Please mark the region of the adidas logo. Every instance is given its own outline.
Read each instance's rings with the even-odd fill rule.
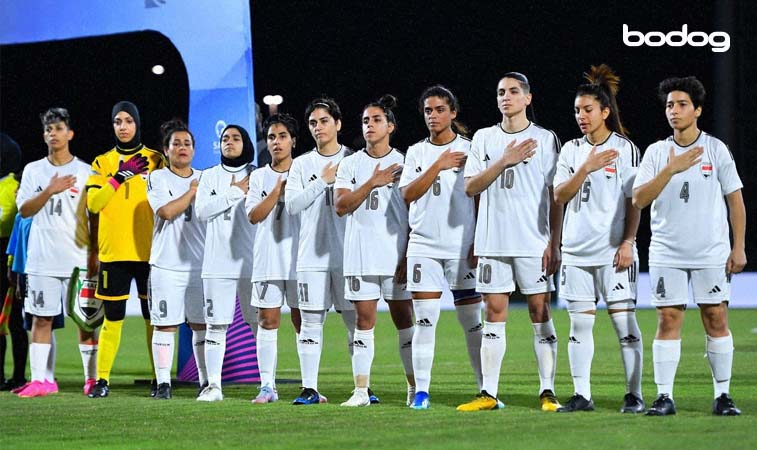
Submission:
[[[569,343],[576,344],[580,344],[580,340],[579,342],[574,336],[570,336],[569,339]]]
[[[424,327],[431,327],[433,326],[430,320],[426,318],[424,318],[416,321],[416,325]]]
[[[629,335],[619,339],[620,343],[635,343],[640,341],[640,339],[633,335]]]
[[[417,168],[416,166],[415,172],[418,173],[422,172],[422,169],[419,165]]]
[[[624,288],[624,286],[620,283],[619,283],[611,290],[614,291],[623,290]]]
[[[315,181],[318,177],[314,174],[309,178],[309,182]]]
[[[353,184],[356,184],[356,179],[353,177],[351,180],[352,185]]]
[[[467,280],[471,279],[475,279],[475,274],[472,272],[470,272],[463,278]]]
[[[412,341],[408,341],[404,343],[401,346],[402,349],[412,348]]]
[[[213,189],[212,188],[210,195],[213,196],[217,195],[216,191]]]
[[[488,154],[486,154],[484,160],[485,161],[490,161],[490,158]]]
[[[264,189],[261,193],[261,197],[266,197],[268,195],[266,191]]]
[[[715,294],[721,292],[720,286],[716,285],[709,291],[709,294]]]
[[[318,343],[318,342],[312,339],[300,339],[299,342],[300,344],[309,345],[317,345]]]
[[[570,174],[574,174],[575,172],[574,168],[572,166],[570,167],[569,168],[569,172]]]
[[[40,186],[38,186],[35,191],[35,193],[38,193],[43,191],[43,188]]]
[[[541,338],[539,341],[539,344],[552,344],[557,342],[557,340],[556,336],[552,335],[549,335],[551,336],[545,338]]]
[[[367,345],[361,340],[357,340],[353,341],[353,347],[363,348],[367,348]]]
[[[479,331],[483,329],[483,325],[482,323],[478,323],[477,325],[473,327],[468,330],[469,333]]]
[[[494,340],[501,339],[501,337],[494,333],[486,333],[482,335],[482,338],[485,339]]]
[[[542,275],[537,281],[537,283],[546,283],[548,281],[548,277],[546,275]]]

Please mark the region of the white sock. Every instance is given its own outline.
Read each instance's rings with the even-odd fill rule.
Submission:
[[[662,394],[666,394],[673,398],[673,387],[678,364],[680,359],[681,347],[681,340],[659,340],[655,339],[653,342],[653,354],[654,380],[657,385],[658,391],[658,395]]]
[[[506,352],[506,322],[492,322],[484,321],[480,356],[483,380],[482,389],[492,396],[497,397],[502,360]]]
[[[85,381],[89,379],[96,379],[96,370],[97,354],[98,348],[97,344],[79,344],[79,348],[83,366]]]
[[[52,345],[50,344],[36,343],[32,342],[29,347],[29,356],[31,372],[31,380],[40,382],[45,381],[47,371],[47,367]]]
[[[556,334],[552,319],[543,323],[532,323],[534,334],[534,352],[536,357],[540,380],[540,393],[546,390],[550,390],[554,393],[554,384],[556,367],[557,347],[557,341]]]
[[[407,380],[414,379],[412,352],[412,341],[415,329],[415,326],[408,327],[410,328],[398,330],[398,347],[400,356]]]
[[[258,335],[256,340],[257,348],[257,355],[261,381],[261,387],[266,386],[273,388],[275,387],[275,373],[277,358],[277,347],[278,329],[266,329],[262,327],[258,327]]]
[[[323,327],[326,315],[326,311],[307,311],[301,310],[301,315],[302,321],[297,347],[300,363],[302,382],[302,387],[318,390],[318,377],[321,353],[322,353],[322,343]]]
[[[716,337],[706,336],[706,351],[713,378],[714,392],[714,397],[717,398],[722,394],[729,394],[734,348],[732,335],[729,330],[728,336],[720,337]]]
[[[347,332],[347,337],[348,351],[351,357],[353,356],[354,350],[353,345],[357,318],[357,314],[355,310],[343,310],[340,314],[343,321],[345,325]]]
[[[625,371],[626,387],[626,391],[635,395],[639,398],[642,398],[641,381],[643,361],[643,343],[635,312],[618,312],[610,314],[610,317],[619,340],[621,349],[621,355]]]
[[[208,383],[212,385],[221,386],[222,371],[226,345],[226,333],[229,325],[209,325],[206,331],[205,348],[205,358],[207,371]]]
[[[192,341],[193,353],[198,371],[198,378],[200,387],[207,382],[207,371],[205,359],[205,349],[206,329],[200,330],[192,330]]]
[[[370,384],[370,377],[371,367],[374,356],[374,328],[363,330],[356,329],[354,335],[354,353],[352,357],[352,363],[353,375],[355,382],[355,386],[361,388],[367,388]]]
[[[153,332],[152,343],[153,363],[154,363],[156,378],[158,384],[167,383],[171,383],[171,372],[174,353],[174,336],[175,332],[168,332],[156,330]]]
[[[472,368],[476,379],[479,392],[482,388],[483,383],[481,358],[482,336],[481,302],[473,304],[456,305],[455,309],[457,314],[457,318],[464,332],[469,359]]]
[[[413,368],[416,384],[416,392],[429,392],[430,381],[434,355],[435,343],[435,332],[440,314],[440,301],[436,299],[434,300],[413,300],[416,322],[415,330],[412,341],[413,355],[412,353]]]
[[[56,381],[55,380],[55,365],[57,353],[57,346],[56,339],[54,331],[51,335],[51,345],[46,366],[45,376],[45,380],[52,382]]]
[[[594,350],[593,328],[595,321],[595,315],[580,313],[569,313],[571,322],[570,329],[570,336],[568,344],[568,351],[571,374],[573,379],[574,389],[575,393],[581,395],[588,400],[592,399],[591,394],[590,375]]]

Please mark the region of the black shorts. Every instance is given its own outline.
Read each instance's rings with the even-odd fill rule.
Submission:
[[[103,300],[127,300],[129,297],[132,278],[135,279],[138,293],[141,299],[147,299],[147,287],[150,268],[149,262],[119,261],[113,262],[101,262],[98,278],[96,297]]]

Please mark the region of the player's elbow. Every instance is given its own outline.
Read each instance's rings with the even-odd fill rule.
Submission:
[[[474,189],[473,184],[471,179],[466,179],[464,184],[464,188],[465,194],[469,197],[473,197],[479,193]]]
[[[646,207],[649,203],[640,197],[643,197],[636,191],[634,191],[632,195],[632,204],[635,208],[640,210]]]
[[[19,213],[22,218],[28,218],[32,216],[33,214],[30,209],[26,203],[24,203],[18,210]]]

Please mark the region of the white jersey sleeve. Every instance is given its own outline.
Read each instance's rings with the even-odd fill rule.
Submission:
[[[303,160],[296,158],[293,162],[290,171],[290,178],[285,189],[288,200],[286,204],[288,214],[297,214],[312,205],[328,186],[328,184],[320,178],[320,173],[314,178],[304,179],[304,167],[302,167]]]
[[[561,147],[560,141],[554,132],[542,128],[542,130],[549,133],[544,133],[543,142],[539,144],[543,146],[543,156],[541,159],[545,183],[548,187],[552,187],[552,185],[556,170],[556,165],[558,160]]]
[[[465,165],[464,172],[464,177],[466,178],[478,175],[486,169],[486,153],[482,142],[485,138],[485,133],[481,133],[480,130],[474,134],[471,144],[470,153]]]

